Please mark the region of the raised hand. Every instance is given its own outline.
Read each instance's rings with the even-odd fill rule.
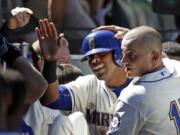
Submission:
[[[58,56],[58,51],[60,48],[59,44],[58,43],[58,34],[56,29],[54,23],[51,22],[51,23],[46,19],[42,20],[40,20],[39,23],[39,29],[38,26],[35,30],[37,34],[39,41],[41,52],[44,59],[45,60],[50,61],[57,60]]]
[[[31,10],[28,8],[21,7],[17,7],[11,10],[11,15],[13,15],[9,18],[8,22],[8,26],[10,29],[14,29],[25,26],[28,22],[29,24],[30,17],[33,13],[32,10]]]
[[[122,39],[124,36],[124,35],[130,30],[126,28],[113,25],[108,25],[110,26],[103,26],[97,27],[97,28],[92,30],[92,31],[99,30],[108,30],[112,31],[116,33],[115,36],[115,38],[122,40]]]

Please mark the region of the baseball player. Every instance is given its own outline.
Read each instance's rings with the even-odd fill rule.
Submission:
[[[37,101],[31,105],[24,117],[21,123],[21,126],[20,131],[25,134],[26,133],[28,133],[28,135],[34,135],[32,134],[39,135],[44,135],[48,134],[48,130],[50,126],[53,122],[56,116],[60,115],[60,112],[57,110],[53,110],[48,108],[41,105],[38,99],[38,97],[36,97],[32,102]],[[12,15],[15,23],[9,23],[8,27],[13,30],[13,29],[25,26],[28,22],[31,14],[32,14],[32,11],[29,9],[25,8],[21,8],[17,7],[18,8],[12,9]],[[32,69],[35,70],[34,66],[30,71],[29,67],[28,69],[23,63],[18,62],[20,63],[18,64],[22,66],[17,66],[15,67],[21,67],[21,70],[25,68],[24,74],[26,73],[26,76],[28,76],[28,80],[30,78],[31,81],[36,80],[38,81],[34,81],[38,83],[38,84],[42,84],[40,87],[45,89],[43,84],[38,80],[37,76],[36,74],[35,78],[31,78],[35,75],[31,72]],[[0,44],[1,46],[0,50],[1,49],[0,54],[2,55],[6,53],[7,52],[3,52],[6,50],[2,44],[7,44],[8,47],[10,46],[8,42],[3,38],[2,39],[4,40],[0,40],[2,43]],[[14,57],[16,56],[12,54],[15,53],[11,50],[13,49],[20,53],[16,48],[8,48],[6,49],[12,52],[9,53],[13,56],[7,58],[11,59]],[[31,91],[34,95],[36,91],[37,93],[37,87],[32,87],[34,88]],[[37,73],[40,75],[37,71],[33,71],[37,74]],[[30,76],[26,72],[28,71],[28,73],[31,73]],[[39,96],[42,95],[42,91]],[[24,61],[26,62],[27,60],[25,59]],[[33,86],[31,83],[29,84]],[[1,57],[4,58],[4,56]]]
[[[126,76],[124,69],[120,61],[121,57],[121,51],[120,47],[121,45],[120,41],[114,38],[114,33],[110,31],[103,30],[97,31],[91,33],[85,37],[82,45],[82,49],[84,54],[83,60],[88,60],[89,65],[94,73],[94,75],[88,75],[81,77],[70,83],[58,87],[57,78],[55,73],[53,73],[53,68],[55,71],[57,55],[56,57],[57,49],[61,49],[57,44],[58,36],[56,30],[53,23],[49,23],[47,19],[43,20],[40,20],[40,27],[36,29],[37,34],[40,42],[41,52],[43,52],[45,63],[43,71],[43,74],[49,84],[49,86],[46,92],[43,96],[41,100],[42,104],[54,109],[66,110],[74,112],[79,111],[83,112],[89,125],[91,134],[103,134],[106,132],[113,114],[116,101],[122,89],[128,85],[130,81]]]
[[[179,89],[180,79],[180,62],[166,58],[162,60],[162,50],[161,37],[159,33],[154,29],[150,27],[146,26],[142,26],[133,29],[128,32],[124,37],[122,41],[122,48],[123,52],[122,63],[123,63],[128,77],[135,77],[129,85],[121,92],[116,108],[116,113],[115,113],[108,132],[109,135],[176,135],[180,133],[179,107],[180,103],[179,97],[180,93]]]

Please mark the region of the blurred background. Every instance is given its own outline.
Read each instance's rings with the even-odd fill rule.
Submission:
[[[180,0],[0,0],[0,21],[1,33],[7,36],[9,41],[21,43],[26,42],[31,45],[31,44],[38,39],[34,33],[34,29],[38,24],[39,19],[47,18],[55,23],[55,24],[60,34],[62,31],[69,42],[69,46],[72,57],[72,63],[78,67],[80,67],[83,72],[87,73],[91,72],[88,67],[86,62],[83,66],[79,61],[81,57],[81,44],[83,37],[87,35],[92,29],[102,25],[116,25],[129,28],[133,28],[137,26],[144,25],[151,26],[159,31],[162,35],[162,41],[172,41],[180,43]],[[8,31],[3,29],[3,26],[6,22],[10,16],[10,10],[18,6],[21,7],[27,7],[31,9],[34,13],[29,24],[24,27],[13,32]],[[53,6],[53,2],[53,1],[57,1],[56,2]],[[49,6],[50,2],[52,5]]]

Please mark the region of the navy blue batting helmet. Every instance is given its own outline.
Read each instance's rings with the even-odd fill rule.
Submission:
[[[121,62],[120,61],[122,57],[121,43],[122,42],[115,38],[114,37],[115,33],[111,31],[107,30],[99,30],[92,32],[85,37],[82,44],[83,57],[82,60],[83,61],[87,60],[88,56],[99,53],[113,51],[113,56],[114,60],[117,65],[122,66]]]

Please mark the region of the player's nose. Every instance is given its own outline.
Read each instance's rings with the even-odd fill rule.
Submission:
[[[91,60],[92,64],[94,64],[100,62],[100,56],[95,54],[92,56],[92,62]]]

